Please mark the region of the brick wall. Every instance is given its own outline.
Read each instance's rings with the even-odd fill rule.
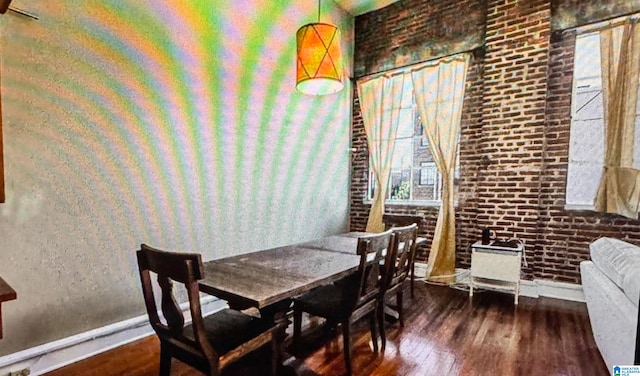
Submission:
[[[479,238],[482,226],[490,226],[502,237],[518,236],[526,242],[528,267],[524,272],[524,279],[542,278],[575,283],[580,283],[579,262],[588,258],[588,244],[601,236],[611,236],[640,244],[640,222],[613,215],[563,210],[569,143],[574,36],[571,32],[555,32],[551,38],[552,8],[561,8],[565,19],[570,2],[563,0],[560,7],[544,0],[519,1],[515,0],[465,1],[461,2],[404,0],[383,9],[356,18],[356,64],[361,75],[420,61],[417,57],[445,55],[468,50],[476,52],[469,70],[463,110],[460,159],[461,171],[456,221],[457,227],[457,266],[468,267],[470,263],[469,246]],[[353,145],[357,150],[354,156],[351,207],[351,226],[355,231],[364,229],[370,207],[363,202],[366,193],[368,168],[366,140],[356,92],[354,96]],[[422,235],[430,239],[437,215],[437,208],[387,205],[388,212],[424,215]],[[443,13],[464,15],[472,22],[464,23],[441,18],[434,22]],[[444,47],[437,48],[419,39],[430,37],[440,41]],[[447,28],[446,21],[459,25],[445,33],[431,28]],[[427,260],[428,246],[419,251],[419,259]],[[581,12],[590,14],[583,1],[579,4]],[[477,38],[479,31],[482,35],[480,45]],[[594,7],[603,5],[593,0]]]
[[[357,77],[423,61],[435,56],[443,56],[462,50],[482,45],[484,37],[485,15],[486,1],[482,0],[439,1],[411,0],[402,0],[377,11],[356,18],[355,31],[355,43],[354,70]]]

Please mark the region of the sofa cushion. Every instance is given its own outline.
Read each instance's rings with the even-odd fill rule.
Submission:
[[[640,294],[640,247],[617,239],[603,237],[590,244],[590,255],[593,262],[601,271],[619,287],[621,288],[634,305],[638,305]]]

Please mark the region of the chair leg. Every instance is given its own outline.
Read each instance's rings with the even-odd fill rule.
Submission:
[[[293,320],[294,320],[293,337],[293,343],[295,344],[300,338],[301,332],[302,316],[302,312],[303,311],[294,309]]]
[[[414,296],[414,292],[415,276],[415,262],[412,261],[411,264],[410,284],[410,291],[411,297],[413,300]]]
[[[376,309],[369,314],[369,321],[371,336],[373,347],[374,352],[377,353],[379,352],[378,342],[377,325],[377,309]]]
[[[272,332],[271,347],[271,375],[276,376],[281,363],[280,350],[280,344],[276,334]]]
[[[170,376],[171,370],[171,355],[168,350],[166,346],[161,343],[160,352],[160,361],[159,376]]]
[[[398,292],[396,297],[397,299],[396,304],[397,302],[397,309],[399,320],[400,326],[404,328],[403,308],[403,292],[401,287]]]
[[[344,358],[347,376],[352,374],[352,370],[351,357],[352,347],[350,333],[350,323],[348,320],[342,323],[343,335],[343,340]]]
[[[384,299],[383,299],[377,308],[378,322],[378,328],[380,332],[381,342],[381,347],[382,353],[384,353],[386,346],[385,320],[384,313]]]

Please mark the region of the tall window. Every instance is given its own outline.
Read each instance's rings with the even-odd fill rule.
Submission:
[[[422,125],[414,102],[412,82],[410,78],[404,81],[404,93],[411,93],[411,95],[402,95],[402,100],[396,104],[400,110],[401,116],[396,136],[390,177],[386,200],[387,204],[400,203],[414,203],[429,205],[438,205],[441,198],[441,191],[442,187],[441,176],[438,171],[423,133]],[[367,198],[371,200],[375,191],[375,181],[370,167],[368,194]],[[456,168],[456,178],[458,175],[458,168]]]
[[[568,171],[566,193],[566,205],[568,209],[593,209],[594,203],[604,164],[605,136],[604,112],[600,58],[600,37],[598,32],[590,32],[577,35],[575,48],[572,111]],[[640,115],[636,118],[634,167],[640,169]],[[616,27],[613,31],[622,33],[621,27]],[[638,105],[638,116],[640,113],[640,105]]]

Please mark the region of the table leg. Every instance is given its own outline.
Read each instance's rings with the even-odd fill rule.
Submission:
[[[291,300],[285,300],[260,309],[260,314],[263,319],[273,323],[279,327],[276,333],[277,339],[277,356],[275,357],[279,371],[283,368],[284,353],[284,345],[286,337],[286,330],[290,322],[287,317],[287,314],[291,306]]]

